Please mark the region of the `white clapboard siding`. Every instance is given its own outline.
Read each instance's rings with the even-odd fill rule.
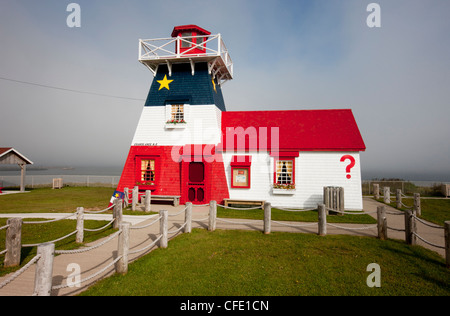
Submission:
[[[169,119],[168,114],[167,107],[163,106],[146,106],[143,110],[131,145],[148,145],[169,146],[191,144],[217,144],[221,141],[220,120],[220,114],[215,105],[185,105],[186,119],[187,124],[178,124],[174,127],[180,127],[184,126],[184,128],[167,128],[171,125],[166,125],[166,121]]]
[[[344,187],[344,193],[345,209],[350,210],[362,210],[362,202],[360,161],[358,152],[300,152],[300,156],[295,159],[295,181],[296,187],[295,192],[291,195],[283,195],[273,194],[272,189],[274,166],[274,160],[265,152],[253,152],[249,153],[224,153],[224,166],[231,199],[254,199],[265,200],[269,202],[274,206],[307,208],[316,207],[318,203],[322,203],[323,199],[323,186],[339,186]],[[231,164],[232,155],[252,155],[251,172],[251,188],[247,189],[239,189],[231,188]],[[346,167],[350,161],[340,162],[341,157],[347,154],[351,154],[355,159],[355,165],[351,170],[351,179],[347,179]]]

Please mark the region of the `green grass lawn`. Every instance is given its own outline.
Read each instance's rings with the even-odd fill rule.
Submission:
[[[276,208],[272,208],[271,219],[277,221],[288,221],[311,222],[318,222],[318,214],[317,210],[297,212],[285,211]],[[255,219],[262,220],[264,219],[264,211],[261,209],[249,210],[241,209],[243,210],[230,209],[226,209],[222,207],[217,207],[217,216],[223,218]],[[333,215],[327,216],[327,222],[334,223],[348,223],[371,224],[375,224],[377,221],[369,215],[364,214],[358,215],[344,214],[346,215]],[[360,213],[359,211],[354,213]]]
[[[375,238],[348,236],[329,236],[321,237],[316,235],[292,233],[272,233],[268,235],[252,231],[229,231],[217,230],[213,232],[195,228],[191,234],[183,234],[170,241],[168,249],[157,249],[139,260],[129,265],[128,275],[116,275],[100,281],[81,295],[183,295],[230,296],[253,295],[257,296],[276,295],[450,295],[450,270],[446,268],[443,258],[433,252],[418,246],[408,246],[404,242],[393,240],[381,241]],[[381,288],[369,288],[366,283],[367,278],[372,271],[366,272],[367,266],[371,263],[379,263],[381,270]]]
[[[400,241],[380,241],[374,238],[347,236],[325,236],[291,233],[272,233],[268,235],[251,231],[215,231],[195,230],[190,234],[183,234],[170,241],[168,249],[157,249],[131,265],[127,276],[116,276],[106,279],[83,294],[86,295],[450,295],[450,271],[445,268],[443,258],[433,252],[418,246],[411,247]],[[107,207],[113,190],[109,188],[95,188],[72,187],[59,190],[45,189],[34,189],[30,193],[0,196],[0,213],[52,212],[74,212],[80,205],[86,209],[99,210]],[[76,220],[64,220],[45,224],[23,225],[23,244],[41,242],[56,239],[75,230]],[[273,209],[272,220],[317,221],[317,211],[294,213]],[[224,210],[218,207],[218,214],[222,217],[251,218],[263,219],[263,210]],[[381,288],[368,288],[365,280],[369,274],[366,270],[367,265],[374,262],[381,266]],[[328,222],[375,223],[369,215],[346,215],[342,216],[328,216]],[[85,242],[93,241],[114,231],[110,228],[100,232],[85,232]],[[56,249],[72,249],[77,247],[74,235],[56,244]],[[36,254],[36,247],[22,249],[22,266]],[[106,222],[86,221],[86,227],[94,228],[103,226]],[[0,258],[0,276],[13,270],[2,268],[4,254]],[[4,249],[4,230],[0,234],[0,249]],[[5,225],[7,219],[0,219],[0,226]]]
[[[75,212],[77,207],[83,207],[88,210],[100,210],[108,207],[109,202],[114,190],[110,188],[98,187],[65,187],[61,189],[42,188],[36,189],[32,189],[29,193],[13,194],[4,195],[0,196],[0,213],[40,213],[63,212]]]
[[[431,199],[421,198],[421,215],[420,217],[426,220],[443,226],[445,221],[450,221],[450,199]],[[414,201],[410,198],[402,198],[402,203],[408,206],[414,206]],[[396,204],[395,199],[391,199],[391,203],[389,205],[396,208]],[[400,210],[407,210],[403,206]],[[383,203],[383,199],[377,200]]]

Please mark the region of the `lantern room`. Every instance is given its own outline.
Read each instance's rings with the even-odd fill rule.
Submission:
[[[176,42],[176,52],[179,54],[198,55],[206,53],[206,43],[208,36],[212,34],[208,31],[196,25],[175,26],[171,35],[174,38],[178,37],[178,40]]]
[[[208,71],[216,81],[220,85],[233,78],[233,63],[225,44],[220,34],[212,34],[208,31],[196,25],[184,25],[174,27],[173,31],[170,38],[139,39],[139,61],[143,64],[156,76],[158,68],[161,64],[167,65],[169,71],[167,75],[172,76],[172,65],[185,63],[190,64],[193,77],[195,73],[195,64],[202,63],[207,63]]]

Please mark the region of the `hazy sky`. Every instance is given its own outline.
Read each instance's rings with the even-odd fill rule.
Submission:
[[[125,99],[44,88],[0,79],[0,147],[13,146],[39,165],[124,165],[144,102],[153,78],[149,70],[138,62],[138,39],[168,37],[175,25],[196,24],[216,34],[221,33],[234,62],[234,79],[222,86],[227,110],[270,110],[351,108],[368,149],[361,156],[362,171],[413,172],[450,174],[450,18],[450,0],[397,0],[393,1],[335,0],[290,1],[252,0],[129,1],[108,0],[0,0],[0,77],[15,80],[101,94],[131,98]],[[73,1],[81,6],[81,28],[68,28],[66,6]],[[379,3],[381,10],[381,28],[368,28],[366,6],[372,2]]]

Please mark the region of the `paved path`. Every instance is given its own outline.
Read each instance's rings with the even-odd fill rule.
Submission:
[[[82,280],[93,275],[111,263],[117,254],[117,236],[115,238],[98,248],[78,254],[62,254],[55,256],[53,270],[53,286],[67,285],[70,280],[74,270],[67,271],[69,265],[75,263],[80,267]],[[32,295],[34,287],[35,264],[16,279],[0,290],[0,295]],[[159,221],[153,225],[142,229],[132,229],[130,239],[130,252],[141,249],[150,244],[156,239],[159,233]],[[347,234],[376,237],[377,229],[375,225],[347,224],[328,224],[327,229],[327,234]],[[261,220],[217,219],[217,229],[238,229],[263,230],[263,224]],[[293,222],[297,227],[284,226],[289,222],[271,222],[272,231],[280,231],[318,234],[318,224]],[[111,275],[114,271],[114,265],[98,276],[86,281],[82,282],[81,287],[69,287],[53,290],[51,295],[75,295],[86,289],[97,280],[106,276]],[[183,210],[184,206],[175,207],[164,205],[152,205],[152,211],[158,211],[166,208],[169,212],[169,232],[178,229],[184,221],[184,212],[176,216],[172,216]],[[433,229],[418,222],[418,233],[431,242],[444,246],[444,235],[443,230]],[[193,220],[192,228],[207,228],[209,207],[194,207],[192,216]],[[158,215],[148,216],[124,216],[124,221],[132,221],[132,228],[136,228],[150,223],[156,220]],[[388,226],[400,229],[404,229],[404,216],[387,214]],[[380,203],[368,198],[364,198],[364,212],[374,212]],[[404,240],[405,236],[404,232],[396,232],[389,229],[388,234],[389,238]],[[144,251],[129,256],[130,262],[152,251],[158,246],[154,246]],[[422,245],[444,256],[444,250],[429,246],[418,240],[418,244]],[[369,227],[369,229],[357,230],[348,230],[340,227],[351,228]],[[390,207],[386,207],[388,212],[396,213],[400,212]],[[96,241],[86,246],[97,245],[101,241]],[[7,279],[9,275],[0,278],[0,283]],[[107,216],[111,219],[110,215],[105,215],[100,218],[105,220]],[[178,234],[170,234],[169,239],[174,237]],[[43,214],[35,215],[42,218]],[[371,215],[376,217],[376,213]]]

